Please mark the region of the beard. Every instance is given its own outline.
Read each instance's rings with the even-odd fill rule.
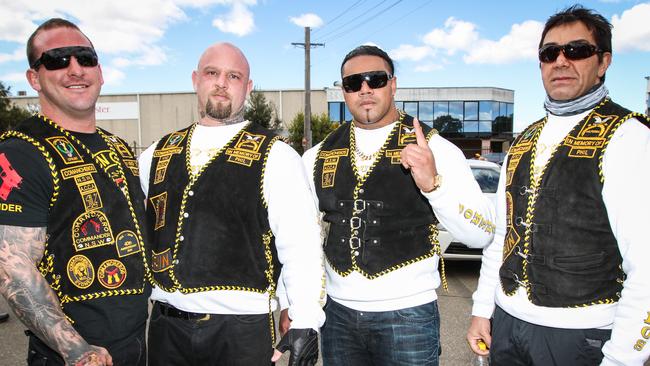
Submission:
[[[211,100],[208,99],[205,109],[205,114],[210,117],[217,120],[221,120],[226,119],[230,117],[232,112],[232,105],[230,102],[226,104],[219,103],[213,104]]]

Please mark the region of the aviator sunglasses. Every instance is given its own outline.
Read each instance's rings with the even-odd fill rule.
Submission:
[[[51,49],[42,53],[41,57],[33,62],[30,67],[35,70],[42,64],[47,70],[57,70],[66,68],[69,66],[72,56],[74,56],[79,64],[84,67],[94,67],[98,65],[98,58],[93,48],[81,46],[71,46]]]
[[[369,88],[374,89],[386,87],[388,80],[392,80],[393,76],[384,71],[369,71],[371,72],[360,73],[347,76],[342,79],[342,84],[343,88],[347,93],[358,92],[361,88],[364,81],[367,82]]]
[[[563,45],[550,44],[544,46],[539,49],[538,54],[540,62],[547,63],[555,62],[561,51],[568,60],[580,60],[588,58],[598,53],[606,52],[593,45],[583,41],[573,41]]]

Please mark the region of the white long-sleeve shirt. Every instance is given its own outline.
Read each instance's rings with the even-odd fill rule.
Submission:
[[[422,260],[386,274],[372,280],[355,271],[344,277],[339,275],[326,262],[326,293],[335,301],[350,308],[361,311],[391,311],[421,305],[438,299],[435,290],[440,284],[440,277],[438,271],[438,255]],[[464,217],[462,208],[469,208],[478,213],[486,220],[493,224],[494,210],[490,201],[482,192],[471,171],[463,154],[455,145],[438,135],[433,135],[428,144],[433,153],[438,172],[443,178],[440,188],[430,193],[424,193],[438,219],[455,238],[471,247],[482,247],[490,243],[493,237],[493,225],[487,231],[472,223],[470,219]],[[383,145],[395,123],[382,128],[370,130],[354,127],[357,148],[364,154],[371,155]],[[318,206],[318,198],[315,193],[313,174],[315,161],[320,143],[303,154],[304,169],[312,176],[309,180],[314,200]]]
[[[583,329],[593,328],[612,329],[612,337],[603,347],[604,359],[601,365],[642,365],[650,353],[650,346],[646,345],[641,351],[635,351],[634,347],[638,340],[649,341],[642,338],[642,329],[650,324],[644,324],[650,310],[650,267],[645,263],[650,257],[647,229],[649,215],[647,211],[650,206],[650,130],[634,119],[630,119],[618,128],[604,153],[602,170],[604,178],[602,194],[611,227],[623,259],[623,269],[627,275],[620,300],[614,304],[602,304],[576,308],[556,308],[537,306],[530,302],[524,288],[520,287],[513,296],[506,296],[500,287],[499,270],[502,263],[503,242],[506,231],[505,174],[508,161],[504,161],[497,193],[497,217],[494,241],[484,250],[482,266],[477,291],[473,294],[474,303],[472,315],[488,318],[492,316],[496,304],[512,316],[530,323],[556,328]],[[535,166],[543,166],[549,158],[554,145],[560,143],[573,127],[585,117],[590,111],[578,115],[563,117],[550,115],[538,141]],[[576,190],[580,183],[576,181]]]
[[[268,217],[275,240],[279,261],[283,264],[283,280],[291,306],[292,328],[312,328],[317,329],[324,323],[324,314],[319,303],[322,279],[320,233],[317,210],[312,201],[306,176],[302,168],[300,157],[291,147],[279,140],[272,146],[269,154],[263,181],[263,193],[268,205]],[[170,293],[154,287],[150,299],[168,303],[181,310],[199,313],[226,314],[263,314],[269,311],[269,295],[243,291],[212,291],[184,294],[177,291]],[[197,125],[190,144],[190,163],[194,172],[202,166],[237,133],[244,127],[246,122],[225,126],[209,127]],[[146,195],[148,191],[151,162],[156,142],[139,157],[141,185]],[[251,191],[252,196],[260,193]],[[274,300],[273,308],[277,307]]]

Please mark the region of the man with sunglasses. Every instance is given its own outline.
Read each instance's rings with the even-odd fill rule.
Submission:
[[[124,141],[96,126],[95,107],[103,81],[101,68],[92,44],[76,25],[64,19],[55,18],[47,21],[36,29],[27,42],[27,55],[30,67],[26,73],[28,81],[39,97],[40,113],[20,123],[15,129],[0,136],[0,178],[0,291],[16,315],[28,327],[29,345],[27,365],[121,365],[144,366],[146,362],[145,334],[148,292],[144,254],[144,195],[139,185],[137,160]]]
[[[445,277],[438,274],[438,263],[441,253],[437,237],[437,223],[442,223],[456,238],[473,247],[481,247],[489,243],[493,235],[493,209],[476,182],[461,151],[430,128],[419,124],[417,120],[396,109],[394,97],[397,86],[393,62],[379,47],[363,45],[346,54],[341,67],[342,85],[345,102],[354,118],[353,123],[345,123],[303,156],[306,171],[311,173],[313,198],[322,213],[328,232],[323,245],[326,257],[326,287],[329,299],[325,308],[326,322],[321,330],[324,365],[438,365],[440,324],[435,290],[442,283],[446,287]]]
[[[539,45],[539,57],[542,79],[547,95],[544,105],[548,115],[526,128],[514,142],[504,163],[497,193],[497,229],[494,241],[484,252],[478,288],[474,295],[473,316],[467,339],[473,351],[484,355],[489,353],[492,365],[642,365],[650,353],[650,346],[646,345],[650,336],[650,267],[646,264],[650,256],[647,235],[650,175],[650,121],[646,116],[631,112],[612,101],[604,84],[605,73],[612,59],[611,24],[600,14],[580,6],[573,6],[550,17],[546,23]],[[479,349],[479,339],[492,347],[488,350]]]

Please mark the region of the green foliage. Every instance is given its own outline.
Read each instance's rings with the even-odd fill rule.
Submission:
[[[250,96],[244,115],[245,119],[259,124],[270,129],[275,129],[280,126],[281,122],[277,117],[277,113],[274,113],[274,107],[272,103],[267,101],[267,100],[263,93],[258,91],[253,91]]]
[[[332,131],[339,127],[339,123],[332,123],[326,113],[324,113],[317,115],[311,115],[312,145],[315,145],[321,141]],[[300,112],[292,120],[288,128],[289,134],[289,140],[292,146],[301,154],[304,152],[303,149],[302,142],[304,134],[304,113]]]
[[[8,98],[11,96],[10,87],[6,87],[0,80],[0,133],[12,128],[14,126],[21,121],[32,116],[29,112],[12,104]]]

